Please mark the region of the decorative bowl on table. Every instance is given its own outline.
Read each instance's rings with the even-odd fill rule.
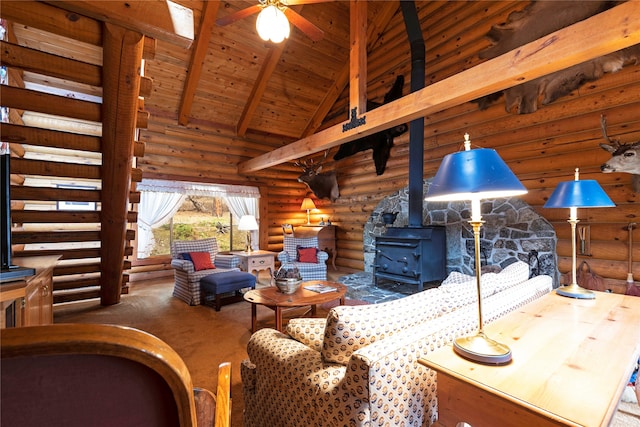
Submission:
[[[277,270],[274,276],[275,281],[276,285],[280,291],[285,294],[291,294],[296,292],[299,288],[302,282],[302,279],[298,268],[293,265],[289,263],[285,263]]]
[[[296,292],[299,288],[303,280],[291,278],[287,278],[285,279],[276,279],[276,285],[281,292],[285,294],[292,294]]]

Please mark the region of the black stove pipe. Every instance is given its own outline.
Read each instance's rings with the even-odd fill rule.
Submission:
[[[421,227],[423,215],[423,179],[424,167],[423,163],[424,141],[424,117],[410,121],[409,162],[408,195],[408,227]],[[424,88],[425,76],[425,45],[414,1],[400,1],[411,50],[411,93]]]

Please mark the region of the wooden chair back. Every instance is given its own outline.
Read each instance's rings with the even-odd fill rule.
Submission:
[[[137,425],[170,426],[196,426],[199,417],[203,425],[213,425],[213,414],[216,410],[215,398],[208,390],[195,391],[201,406],[210,410],[197,413],[191,377],[184,362],[174,350],[157,337],[136,329],[121,326],[92,324],[55,324],[53,325],[6,329],[0,331],[1,358],[0,387],[2,406],[0,424],[4,426],[37,426],[54,424],[69,426],[133,426]],[[231,400],[221,396],[221,402]]]

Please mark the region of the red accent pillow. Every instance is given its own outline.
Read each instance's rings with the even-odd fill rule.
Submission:
[[[305,248],[299,247],[298,249],[297,247],[298,259],[299,262],[310,263],[318,263],[317,256],[317,248],[313,247],[309,248]]]
[[[215,267],[211,261],[211,257],[209,252],[190,252],[189,254],[194,265],[195,271],[210,269],[215,269]]]

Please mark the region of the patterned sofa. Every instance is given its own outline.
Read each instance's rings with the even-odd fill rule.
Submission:
[[[208,238],[206,239],[183,241],[174,241],[171,246],[171,252],[172,258],[171,265],[174,270],[175,283],[174,287],[173,296],[178,298],[190,305],[197,305],[201,304],[200,279],[208,275],[231,271],[241,271],[238,267],[240,263],[240,259],[236,256],[232,255],[219,254],[218,244],[216,238]],[[208,252],[210,255],[210,259],[215,268],[196,271],[193,262],[188,260],[184,259],[183,254],[192,252]]]
[[[327,267],[326,262],[328,259],[328,254],[318,249],[316,253],[317,263],[302,262],[298,261],[298,248],[319,248],[318,237],[298,238],[291,236],[285,235],[283,239],[283,251],[280,252],[277,257],[281,264],[289,263],[299,269],[302,280],[327,280]]]
[[[261,329],[251,336],[247,349],[249,358],[242,363],[241,370],[245,408],[244,427],[263,426],[410,426],[431,425],[437,418],[436,373],[416,362],[430,351],[450,343],[457,337],[476,332],[478,319],[475,278],[454,272],[438,287],[393,301],[374,305],[342,306],[332,308],[326,319],[294,319],[289,322],[286,334],[270,329]],[[482,276],[483,314],[486,324],[550,292],[553,280],[548,276],[529,277],[528,265],[517,261],[499,273],[487,273]]]

